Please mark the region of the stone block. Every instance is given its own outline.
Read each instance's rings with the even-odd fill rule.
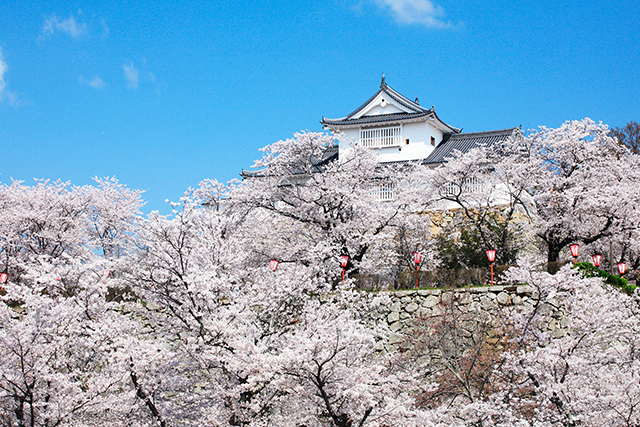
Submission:
[[[519,285],[521,286],[517,286],[517,291],[516,291],[518,295],[530,295],[533,293],[533,289],[531,286],[527,285]]]
[[[511,303],[511,298],[509,294],[505,292],[500,292],[496,297],[497,302],[502,305],[506,305]]]
[[[399,321],[396,321],[389,326],[389,329],[393,332],[395,332],[401,329],[402,329],[403,324]]]
[[[483,296],[480,301],[483,310],[486,311],[490,311],[496,309],[498,306],[494,299],[490,298],[486,296]]]
[[[397,291],[396,294],[398,297],[403,298],[401,297],[411,296],[416,294],[416,291],[414,290],[404,290],[400,291]]]
[[[464,305],[468,305],[473,300],[471,294],[468,292],[460,292],[462,293],[458,293],[457,298],[458,296],[458,303]]]
[[[416,316],[419,317],[427,317],[431,315],[431,311],[429,308],[421,307],[416,311]]]
[[[422,305],[424,306],[422,307],[430,308],[436,306],[439,302],[439,298],[438,298],[435,296],[431,295],[426,298]]]
[[[478,313],[482,312],[482,308],[481,304],[478,301],[474,301],[469,304],[469,308],[468,309],[469,311],[474,313]]]
[[[412,302],[406,306],[405,309],[406,312],[411,313],[415,312],[419,307],[419,305],[414,302]]]
[[[398,321],[399,319],[399,312],[395,311],[392,311],[387,317],[387,321],[390,325],[391,324]]]
[[[393,345],[394,344],[402,343],[404,341],[404,337],[401,335],[397,334],[393,334],[389,337],[388,342],[388,343]]]
[[[531,303],[527,302],[524,302],[522,306],[522,310],[521,312],[526,315],[530,314],[534,311],[534,307]]]
[[[441,305],[437,305],[433,307],[431,311],[431,317],[438,316],[442,315],[444,313],[444,309]]]

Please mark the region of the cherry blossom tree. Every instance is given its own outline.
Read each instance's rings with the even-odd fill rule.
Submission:
[[[270,225],[264,228],[268,235],[256,235],[256,244],[263,244],[256,251],[290,260],[305,264],[324,264],[327,269],[334,269],[342,252],[350,255],[349,269],[361,267],[372,245],[385,236],[406,205],[406,199],[400,197],[405,185],[401,184],[398,170],[378,163],[376,155],[366,148],[355,146],[341,152],[339,160],[329,156],[340,136],[309,132],[296,134],[293,138],[264,147],[264,157],[253,165],[259,170],[231,195],[231,202],[252,210],[256,220]],[[396,195],[393,201],[381,203],[379,199],[382,186]]]
[[[522,245],[521,237],[522,225],[528,221],[522,205],[526,190],[521,184],[521,178],[510,165],[512,153],[509,148],[520,143],[522,135],[518,133],[507,144],[499,146],[481,146],[464,153],[456,152],[444,163],[436,168],[424,167],[420,172],[420,180],[427,183],[423,195],[426,199],[426,204],[441,215],[432,215],[435,222],[442,230],[440,236],[448,242],[454,239],[460,240],[460,232],[467,232],[475,243],[470,250],[475,252],[468,257],[467,267],[476,267],[474,259],[486,260],[483,250],[496,249],[496,262],[505,265],[514,262]],[[467,248],[458,247],[462,252]]]
[[[561,250],[571,243],[578,242],[588,245],[606,238],[622,239],[630,242],[629,233],[636,229],[638,196],[638,156],[632,154],[609,135],[607,126],[585,119],[565,123],[557,129],[543,128],[524,137],[515,137],[498,147],[481,147],[462,154],[455,155],[439,168],[425,173],[425,180],[433,183],[433,189],[449,207],[460,209],[461,215],[470,225],[484,247],[498,247],[497,256],[501,263],[514,256],[513,245],[522,246],[509,238],[518,228],[530,224],[526,229],[542,243],[549,262],[559,261]]]
[[[134,238],[141,216],[141,209],[144,203],[141,197],[142,191],[130,189],[113,178],[102,178],[94,177],[97,186],[85,186],[77,189],[83,197],[90,201],[87,206],[86,218],[88,229],[89,239],[92,243],[92,248],[99,250],[104,258],[114,260],[125,255],[132,250],[134,243]]]
[[[510,271],[511,279],[527,283],[536,289],[539,301],[558,308],[566,313],[566,329],[548,329],[549,322],[558,322],[541,309],[528,313],[513,311],[514,325],[522,332],[521,342],[525,343],[519,352],[510,355],[508,365],[517,379],[503,399],[531,423],[565,426],[582,425],[605,426],[636,426],[640,421],[640,388],[638,378],[640,363],[637,354],[639,331],[637,294],[631,297],[605,284],[598,278],[583,278],[580,272],[564,267],[556,276],[536,271],[530,264]]]
[[[5,285],[6,295],[2,296],[0,339],[0,360],[3,367],[0,377],[0,407],[5,425],[32,426],[68,425],[82,424],[90,425],[114,422],[125,416],[132,400],[131,387],[127,386],[127,353],[130,337],[135,336],[139,327],[118,312],[117,303],[105,303],[106,289],[101,276],[87,270],[77,285],[73,296],[66,296],[55,291],[60,288],[52,274],[45,274],[37,278],[40,285],[35,288],[11,282]]]
[[[528,136],[522,150],[523,154],[514,159],[519,165],[522,175],[528,182],[522,182],[532,199],[532,213],[535,217],[532,228],[535,235],[543,242],[550,262],[558,261],[562,249],[571,243],[578,242],[589,244],[610,236],[625,232],[636,224],[637,187],[640,180],[638,176],[638,155],[632,155],[609,136],[607,126],[586,120],[567,122],[557,129],[544,128]]]
[[[389,333],[364,319],[362,315],[378,303],[374,300],[364,301],[360,293],[343,292],[323,301],[315,299],[310,300],[301,311],[295,329],[280,338],[271,359],[278,389],[287,397],[276,424],[295,425],[320,425],[324,423],[338,427],[358,426],[405,425],[415,425],[418,411],[414,411],[412,393],[418,386],[415,373],[395,363],[393,356],[381,354],[381,347]]]
[[[176,206],[172,217],[152,215],[142,226],[138,236],[145,245],[127,277],[132,289],[144,304],[134,302],[129,306],[144,323],[153,326],[143,337],[144,341],[158,339],[166,344],[161,359],[132,356],[136,382],[147,396],[154,397],[147,404],[149,414],[160,423],[201,423],[204,418],[214,425],[262,425],[268,420],[277,425],[317,425],[326,421],[336,426],[359,425],[381,425],[397,416],[410,421],[415,416],[410,407],[411,375],[397,369],[377,349],[387,333],[362,317],[360,295],[340,290],[327,299],[322,298],[331,291],[332,284],[322,278],[322,264],[282,264],[274,273],[266,264],[254,265],[242,256],[242,245],[246,244],[245,234],[252,224],[256,234],[264,224],[250,222],[253,216],[241,214],[232,203],[221,209],[210,209],[204,200],[216,193],[209,184],[189,193]]]
[[[130,190],[113,179],[96,179],[98,186],[73,187],[68,183],[38,180],[34,186],[27,186],[18,181],[0,187],[0,238],[5,264],[12,276],[18,280],[32,268],[42,263],[59,263],[63,265],[73,260],[89,262],[96,259],[97,251],[101,252],[100,259],[113,261],[133,246],[132,239],[142,204],[140,191]]]
[[[339,282],[338,256],[346,251],[352,257],[351,271],[379,271],[382,264],[400,263],[411,250],[427,247],[423,240],[432,226],[421,213],[443,201],[459,208],[487,245],[509,245],[488,224],[497,207],[507,233],[519,219],[527,222],[553,255],[571,240],[594,245],[604,238],[634,239],[637,158],[610,140],[603,127],[587,120],[540,132],[501,148],[502,154],[483,148],[458,156],[434,171],[380,165],[371,151],[355,145],[335,160],[335,136],[307,132],[266,147],[256,174],[242,182],[223,184],[208,179],[186,193],[167,217],[156,212],[143,219],[141,192],[125,188],[113,179],[97,179],[97,186],[74,187],[67,183],[38,181],[31,187],[18,182],[0,186],[0,242],[10,278],[0,293],[0,422],[7,426],[156,425],[387,427],[465,425],[502,426],[638,425],[638,301],[566,267],[553,277],[526,263],[509,273],[509,280],[534,287],[539,304],[527,312],[517,305],[506,319],[501,351],[487,346],[487,332],[497,324],[456,311],[454,302],[437,321],[442,333],[413,337],[433,339],[426,347],[443,355],[438,364],[416,364],[385,350],[391,332],[374,320],[386,295],[354,291],[354,278]],[[596,181],[629,196],[613,200],[592,187]],[[271,257],[281,261],[275,272],[267,266]],[[381,203],[380,188],[395,196]],[[426,397],[430,404],[419,407],[416,397]],[[549,322],[562,323],[562,327],[549,330]]]
[[[131,338],[137,335],[138,324],[120,312],[118,303],[106,301],[113,278],[109,273],[114,267],[112,250],[107,258],[104,251],[98,251],[108,234],[110,248],[119,248],[120,255],[131,247],[129,238],[123,237],[132,233],[140,204],[139,192],[129,190],[112,179],[98,180],[100,187],[72,187],[69,183],[38,181],[31,187],[18,182],[0,186],[0,241],[9,279],[1,292],[0,358],[3,368],[0,378],[0,403],[5,424],[23,426],[93,424],[115,422],[130,408],[131,388],[126,386],[127,354]]]

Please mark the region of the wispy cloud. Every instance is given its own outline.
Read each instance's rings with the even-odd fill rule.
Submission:
[[[160,90],[163,85],[156,75],[156,74],[149,70],[146,58],[142,57],[134,64],[133,60],[128,64],[123,64],[122,66],[125,82],[128,89],[135,90],[139,88],[147,89],[150,88],[155,88],[155,92],[160,96]]]
[[[110,34],[110,30],[106,23],[107,22],[103,19],[101,19],[101,23],[103,31],[102,34],[102,38],[107,38]]]
[[[81,84],[89,86],[96,89],[101,89],[105,87],[106,83],[101,79],[99,75],[96,74],[90,80],[81,75],[80,77],[79,75],[79,80]]]
[[[123,65],[123,69],[128,88],[133,89],[137,89],[139,80],[139,70],[135,67],[133,62],[131,62],[131,65]]]
[[[458,26],[460,24],[454,24],[449,21],[445,20],[446,15],[444,9],[440,6],[429,0],[375,0],[376,4],[382,9],[391,13],[396,20],[401,23],[424,25],[428,27],[443,28]]]
[[[0,104],[6,101],[10,104],[15,105],[18,103],[16,95],[12,92],[7,89],[8,84],[5,78],[5,75],[8,69],[7,63],[5,62],[3,57],[2,50],[0,50]]]
[[[4,76],[7,71],[8,67],[6,63],[3,58],[2,52],[0,50],[0,95],[4,93],[6,89],[7,84]]]
[[[53,36],[57,32],[63,33],[75,38],[76,38],[87,32],[87,24],[83,22],[78,22],[74,16],[70,16],[67,20],[59,20],[55,14],[50,17],[45,19],[44,21],[42,33],[42,38]]]

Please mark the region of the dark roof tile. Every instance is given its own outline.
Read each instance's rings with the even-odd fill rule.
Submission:
[[[429,115],[432,111],[428,110],[427,111],[414,113],[403,113],[383,114],[371,116],[364,116],[357,119],[350,119],[346,118],[342,119],[323,119],[322,124],[328,126],[355,125],[360,124],[375,123],[393,121],[397,121],[417,118]]]
[[[447,139],[443,140],[423,162],[423,164],[432,164],[443,163],[448,158],[452,156],[455,151],[459,151],[465,153],[473,149],[482,145],[489,146],[502,143],[508,140],[514,133],[519,132],[519,127],[506,129],[482,132],[453,134]]]

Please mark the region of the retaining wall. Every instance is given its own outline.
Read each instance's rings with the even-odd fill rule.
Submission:
[[[525,314],[533,312],[535,306],[538,301],[538,296],[534,289],[527,285],[512,286],[474,287],[470,288],[446,290],[442,289],[389,291],[390,303],[382,305],[374,316],[378,322],[385,322],[396,335],[391,337],[388,350],[393,350],[399,341],[399,335],[403,329],[409,326],[411,321],[419,317],[436,317],[444,313],[444,304],[454,298],[457,304],[464,310],[481,315],[485,313],[497,320],[499,316],[503,315],[501,308],[515,306]],[[560,304],[554,300],[541,301],[539,308],[539,314],[549,319],[545,322],[553,337],[560,337],[564,335],[564,331],[569,323]]]

